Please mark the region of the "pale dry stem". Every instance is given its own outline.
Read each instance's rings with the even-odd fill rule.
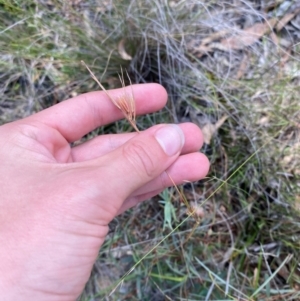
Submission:
[[[197,226],[199,224],[201,220],[199,216],[196,213],[197,207],[191,207],[187,199],[184,194],[180,191],[178,187],[172,178],[166,170],[166,173],[176,190],[180,197],[180,200],[186,205],[187,209],[187,213],[195,218],[197,222]]]
[[[131,125],[135,130],[136,132],[140,132],[136,125],[136,114],[135,101],[134,101],[132,85],[130,78],[127,72],[126,70],[126,73],[128,78],[130,82],[131,90],[131,95],[126,91],[125,87],[125,84],[122,67],[121,70],[121,76],[119,73],[119,78],[121,83],[124,90],[124,94],[116,98],[113,98],[107,91],[84,61],[80,62],[86,67],[89,72],[91,76],[105,93],[114,105],[120,110]]]

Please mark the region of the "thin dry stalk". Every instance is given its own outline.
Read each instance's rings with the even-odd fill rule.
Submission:
[[[126,70],[126,73],[130,83],[131,89],[131,95],[126,91],[125,87],[125,84],[122,67],[121,70],[121,76],[119,73],[119,78],[121,83],[124,90],[124,94],[116,98],[116,99],[112,97],[100,82],[84,61],[80,62],[86,67],[89,72],[91,76],[99,86],[105,93],[114,105],[122,112],[124,116],[135,130],[136,132],[140,132],[136,125],[136,114],[135,101],[134,101],[132,85],[130,78]]]
[[[201,220],[199,216],[196,213],[197,207],[194,207],[193,209],[192,205],[191,207],[187,199],[183,193],[179,190],[178,186],[177,186],[172,178],[166,170],[166,174],[167,174],[169,178],[176,190],[180,197],[180,201],[184,203],[186,205],[187,209],[187,214],[188,214],[194,217],[197,222],[197,226],[199,224]]]

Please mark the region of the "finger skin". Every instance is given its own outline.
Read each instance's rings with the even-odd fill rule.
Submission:
[[[201,153],[190,153],[192,154],[183,155],[178,158],[168,169],[159,176],[148,183],[142,187],[135,191],[134,196],[142,194],[148,193],[155,190],[164,189],[168,187],[173,186],[173,181],[176,185],[180,185],[184,182],[193,182],[201,179],[205,177],[208,172],[209,168],[209,162],[206,156]]]
[[[139,189],[134,192],[131,197],[127,199],[119,210],[118,214],[120,214],[139,203],[154,196],[158,194],[166,188],[173,186],[173,182],[177,185],[183,184],[185,182],[193,182],[201,179],[205,177],[208,172],[209,168],[209,162],[206,156],[200,153],[194,153],[192,154],[184,155],[179,157],[174,164],[159,176],[153,180],[149,182]]]
[[[112,151],[121,146],[129,140],[139,134],[137,133],[126,133],[122,134],[113,134],[109,135],[99,136],[73,148],[72,151],[72,157],[75,162],[80,162],[93,159],[106,154]],[[179,125],[183,131],[185,136],[185,143],[183,148],[181,154],[186,154],[192,152],[198,151],[202,147],[203,143],[203,136],[201,131],[197,125],[190,123],[185,123]]]
[[[60,103],[27,118],[22,120],[23,123],[33,122],[42,123],[58,130],[67,141],[73,142],[81,138],[88,133],[98,127],[118,120],[124,117],[121,111],[115,106],[104,92],[100,91],[96,91],[80,95],[76,97]],[[136,105],[136,114],[139,115],[150,113],[159,110],[165,106],[167,99],[167,94],[164,88],[158,84],[140,84],[138,85],[132,85],[132,89]],[[124,89],[109,90],[111,97],[115,99],[124,94]],[[131,87],[126,87],[128,93],[131,93]]]

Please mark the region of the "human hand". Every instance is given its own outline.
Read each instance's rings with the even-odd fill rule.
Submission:
[[[0,263],[1,267],[0,284],[1,300],[75,300],[82,291],[90,275],[91,270],[108,230],[108,223],[118,214],[140,202],[157,194],[172,183],[164,171],[168,172],[177,185],[185,180],[194,181],[202,178],[207,174],[209,166],[208,159],[197,151],[202,146],[202,136],[200,131],[194,124],[170,125],[158,125],[138,134],[134,133],[100,136],[82,144],[71,148],[69,143],[77,140],[95,128],[122,118],[122,113],[114,106],[103,92],[91,92],[61,103],[32,116],[0,127],[0,194]],[[165,105],[167,97],[165,90],[157,84],[133,85],[137,114],[146,114],[157,110]],[[113,98],[123,93],[122,89],[110,91]]]

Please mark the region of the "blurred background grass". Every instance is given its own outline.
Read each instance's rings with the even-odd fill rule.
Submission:
[[[192,216],[188,216],[187,209],[174,189],[169,189],[159,196],[126,212],[111,223],[111,229],[80,300],[300,300],[299,240],[300,232],[300,106],[299,97],[300,67],[299,57],[300,28],[300,1],[277,0],[209,1],[126,0],[122,1],[78,0],[67,1],[49,0],[0,0],[0,124],[27,116],[78,94],[99,89],[79,62],[84,59],[107,89],[121,86],[117,76],[121,66],[127,69],[133,83],[158,82],[169,91],[169,105],[161,112],[137,119],[140,130],[159,123],[192,121],[203,129],[206,142],[202,151],[210,158],[211,168],[208,178],[193,184],[188,183],[180,187],[193,207],[199,206],[200,223]],[[97,130],[84,137],[80,142],[100,134],[130,131],[130,125],[121,121]]]

